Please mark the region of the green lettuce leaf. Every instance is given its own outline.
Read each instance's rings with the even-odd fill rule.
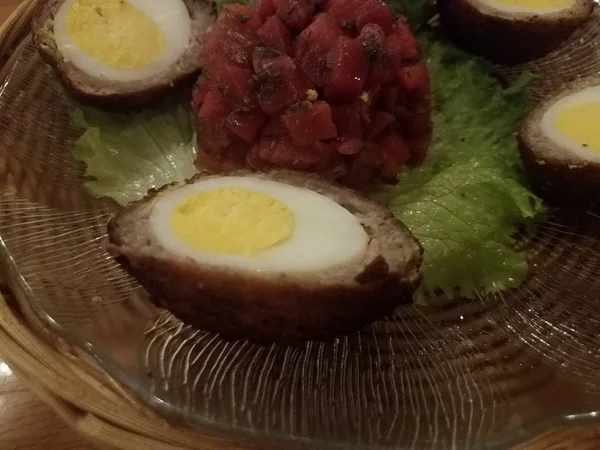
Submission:
[[[441,291],[447,298],[472,297],[478,292],[485,293],[515,287],[522,283],[527,271],[525,255],[514,250],[513,238],[519,227],[540,217],[544,211],[542,203],[526,187],[514,135],[528,111],[524,90],[531,78],[526,74],[513,86],[504,89],[493,76],[487,64],[466,54],[431,34],[421,33],[420,38],[430,71],[432,87],[434,133],[429,155],[424,166],[401,173],[397,186],[382,189],[378,196],[387,201],[394,214],[409,227],[424,247],[423,283],[415,298],[421,304],[431,303]]]
[[[85,175],[90,179],[84,184],[93,196],[100,197],[109,197],[122,204],[141,198],[151,189],[192,176],[196,171],[194,165],[193,127],[191,112],[182,102],[167,101],[155,108],[131,113],[112,113],[88,107],[79,107],[71,110],[71,118],[74,125],[84,131],[76,142],[72,153],[76,159],[84,162],[86,166]]]
[[[435,14],[435,8],[432,1],[428,0],[391,0],[385,1],[385,2],[395,14],[402,14],[407,18],[414,31],[419,31]]]

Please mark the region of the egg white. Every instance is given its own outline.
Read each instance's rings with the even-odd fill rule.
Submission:
[[[600,152],[588,147],[584,147],[581,142],[577,142],[561,133],[554,125],[557,117],[563,110],[572,107],[593,102],[600,102],[600,86],[592,86],[561,98],[546,110],[542,117],[540,125],[544,135],[562,148],[575,154],[586,160],[600,163]]]
[[[66,0],[57,11],[54,20],[54,30],[55,40],[58,49],[65,59],[90,76],[115,81],[136,81],[149,78],[166,70],[178,61],[186,50],[190,42],[192,33],[192,22],[187,8],[182,0],[126,0],[132,5],[140,10],[155,22],[164,39],[165,46],[161,55],[156,59],[145,66],[133,69],[120,69],[106,65],[88,55],[75,44],[66,31],[66,14],[74,0]]]
[[[473,2],[483,7],[482,9],[489,12],[504,13],[512,15],[531,15],[548,14],[561,12],[572,8],[575,0],[571,0],[569,6],[553,5],[540,8],[533,8],[516,4],[514,5],[508,5],[500,3],[494,0],[476,0]]]
[[[182,257],[192,258],[199,263],[248,271],[261,271],[287,273],[321,270],[352,262],[364,261],[366,254],[369,238],[367,234],[357,218],[347,210],[327,197],[309,190],[269,180],[255,178],[231,176],[199,180],[192,184],[172,189],[163,193],[155,200],[149,220],[150,230],[163,248]],[[188,196],[201,191],[219,188],[240,188],[265,194],[281,202],[291,210],[294,218],[293,233],[285,242],[254,255],[213,253],[198,250],[188,245],[174,233],[170,225],[171,216],[177,204]]]

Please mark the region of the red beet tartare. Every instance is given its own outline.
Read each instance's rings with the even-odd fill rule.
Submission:
[[[224,7],[203,48],[205,69],[195,86],[192,101],[197,120],[198,165],[223,173],[243,166],[262,171],[277,167],[315,172],[355,188],[364,188],[376,177],[393,178],[405,164],[420,164],[424,159],[431,135],[428,69],[422,60],[418,44],[404,18],[395,19],[389,8],[379,0],[256,0],[250,8],[240,4],[229,4]]]

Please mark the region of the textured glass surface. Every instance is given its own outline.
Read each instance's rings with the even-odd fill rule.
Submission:
[[[0,255],[9,270],[10,280],[20,300],[33,306],[44,322],[68,341],[94,354],[107,371],[148,405],[187,422],[271,440],[291,441],[309,448],[444,448],[503,447],[552,426],[593,419],[600,406],[600,216],[582,210],[559,210],[547,222],[519,237],[520,246],[529,252],[531,266],[527,281],[520,289],[481,297],[477,301],[452,303],[438,310],[403,306],[391,318],[330,344],[310,343],[297,348],[261,347],[245,342],[225,342],[215,335],[188,327],[148,301],[142,288],[117,265],[105,250],[106,223],[113,206],[89,198],[82,187],[82,167],[69,156],[75,135],[69,126],[66,102],[28,38],[18,50],[14,66],[0,87],[0,174],[6,186],[0,193]],[[597,10],[593,20],[556,53],[526,67],[542,75],[530,93],[536,99],[565,80],[600,72],[600,14]],[[519,70],[497,68],[502,75],[513,78]]]

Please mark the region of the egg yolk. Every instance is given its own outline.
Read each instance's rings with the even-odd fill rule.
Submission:
[[[588,148],[600,151],[600,133],[598,128],[600,123],[600,102],[590,102],[563,109],[557,116],[555,120],[555,127],[566,137]]]
[[[573,0],[494,0],[495,3],[510,6],[514,6],[519,7],[536,9],[536,8],[559,7],[567,7],[572,6]]]
[[[163,36],[158,26],[152,19],[139,9],[124,0],[74,0],[67,12],[65,18],[66,33],[81,50],[98,61],[111,67],[123,69],[135,69],[146,65],[155,60],[163,51],[165,44]]]
[[[223,188],[203,191],[189,196],[178,203],[171,217],[170,225],[177,236],[193,248],[204,251],[219,253],[254,254],[284,242],[292,233],[294,225],[293,213],[282,203],[268,195],[239,188]]]

